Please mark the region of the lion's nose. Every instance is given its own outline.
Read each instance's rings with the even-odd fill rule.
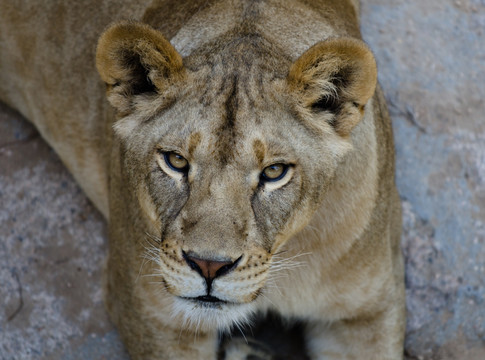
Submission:
[[[189,255],[183,252],[183,256],[188,265],[194,270],[198,272],[201,276],[205,278],[208,283],[211,283],[214,278],[222,276],[226,274],[235,268],[240,259],[240,258],[233,262],[231,261],[219,261],[207,259],[203,259],[198,257]]]

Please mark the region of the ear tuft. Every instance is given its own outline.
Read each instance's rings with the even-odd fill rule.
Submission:
[[[180,78],[184,71],[182,58],[171,44],[165,39],[161,33],[147,25],[134,22],[121,22],[110,26],[101,36],[98,42],[96,57],[96,66],[103,81],[107,84],[108,94],[108,101],[122,114],[129,114],[134,98],[138,95],[160,92],[169,86],[171,82]]]
[[[287,81],[290,92],[294,94],[297,102],[297,110],[306,117],[314,118],[321,112],[333,115],[329,122],[341,136],[347,136],[362,118],[365,105],[373,95],[377,81],[377,72],[375,60],[371,52],[363,42],[352,38],[333,38],[318,43],[305,52],[291,67],[288,76]]]

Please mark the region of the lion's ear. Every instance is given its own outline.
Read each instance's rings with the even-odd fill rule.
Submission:
[[[377,72],[375,60],[371,52],[363,42],[350,38],[333,38],[318,43],[309,49],[291,66],[287,80],[289,88],[297,102],[297,110],[307,117],[320,117],[332,125],[337,133],[342,136],[348,136],[352,130],[362,118],[365,105],[372,96],[375,90],[377,79]],[[323,117],[318,115],[327,115]]]
[[[96,65],[101,78],[107,85],[109,102],[122,114],[130,113],[133,101],[136,96],[163,91],[173,81],[180,77],[184,70],[182,58],[172,45],[165,39],[161,33],[147,25],[134,22],[122,22],[110,26],[101,36],[98,42],[96,57]]]

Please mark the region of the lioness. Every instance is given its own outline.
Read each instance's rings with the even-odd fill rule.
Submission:
[[[306,349],[312,359],[402,359],[404,312],[403,264],[400,251],[400,204],[394,181],[394,159],[391,126],[383,97],[376,83],[376,65],[372,53],[360,38],[357,1],[351,0],[231,0],[153,0],[150,5],[135,1],[4,1],[0,3],[0,98],[34,123],[109,222],[109,258],[107,262],[107,309],[133,359],[216,359],[218,351],[218,334],[271,310],[286,319],[304,320]],[[272,356],[244,345],[228,342],[218,355],[230,359]],[[105,88],[111,108],[104,99]]]

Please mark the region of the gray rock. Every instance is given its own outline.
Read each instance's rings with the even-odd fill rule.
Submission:
[[[0,359],[101,359],[106,358],[127,359],[124,349],[107,317],[103,304],[101,283],[103,263],[107,253],[106,226],[101,216],[89,202],[55,154],[42,140],[34,128],[17,114],[1,105],[0,110],[0,296],[2,303],[0,310]]]
[[[364,36],[375,52],[379,68],[379,75],[389,103],[396,138],[397,182],[403,202],[404,218],[403,249],[406,259],[406,279],[408,316],[406,349],[410,359],[485,359],[485,120],[485,0],[460,1],[442,0],[412,1],[396,0],[390,1],[368,0],[363,2],[363,17],[362,24]]]

